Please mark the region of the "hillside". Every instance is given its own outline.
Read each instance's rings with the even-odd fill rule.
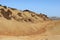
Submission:
[[[50,37],[49,35],[60,35],[60,27],[59,23],[60,25],[60,20],[56,20],[56,21],[50,19],[47,15],[43,14],[36,13],[32,11],[28,10],[22,10],[24,11],[20,10],[17,9],[13,8],[12,8],[5,6],[0,5],[0,35],[3,36],[18,36],[22,37],[23,35],[24,39],[26,35],[27,36],[32,36],[32,38],[33,39],[30,38],[29,40],[30,40],[35,39],[33,40],[38,40],[33,38],[36,38],[34,37],[38,38],[44,36],[45,38],[45,36],[49,36]],[[43,36],[41,36],[41,35],[42,35]],[[28,38],[29,38],[30,37],[28,37]],[[43,39],[44,39],[44,38],[43,37]],[[50,40],[50,39],[49,38],[49,40]]]
[[[6,34],[7,35],[8,34],[8,35],[18,35],[19,34],[19,35],[29,35],[30,34],[36,33],[39,30],[45,26],[42,26],[43,23],[46,21],[49,21],[48,17],[46,15],[43,14],[38,14],[29,10],[23,10],[23,11],[18,10],[13,8],[9,8],[5,6],[0,6],[0,25],[1,25],[1,30],[3,30],[3,31],[0,31],[1,33],[0,34],[4,34],[4,35]],[[4,33],[7,32],[7,33]],[[37,27],[37,26],[39,26]],[[6,28],[4,29],[4,28]],[[27,31],[25,32],[25,31]],[[17,33],[19,33],[17,34]],[[40,24],[41,24],[41,25]],[[42,27],[41,27],[42,26]],[[25,30],[24,29],[25,29]],[[24,32],[24,33],[23,33]]]

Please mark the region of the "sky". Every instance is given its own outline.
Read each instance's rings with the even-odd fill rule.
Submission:
[[[56,16],[60,17],[60,0],[0,0],[0,4],[3,5],[10,7],[20,9],[18,10],[23,10],[27,9],[33,11],[37,13],[41,13],[45,14],[49,16]]]

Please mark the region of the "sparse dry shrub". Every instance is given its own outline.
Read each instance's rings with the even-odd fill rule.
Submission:
[[[36,19],[39,19],[35,16],[38,14],[32,14],[30,15]]]
[[[14,10],[16,10],[18,9],[12,8],[10,9]]]
[[[50,18],[47,17],[47,15],[40,13],[41,14],[36,14],[36,15],[46,21],[46,20]]]
[[[17,13],[18,16],[22,17],[21,13]]]
[[[0,6],[2,6],[1,3]]]
[[[28,21],[33,23],[34,22],[33,19],[28,19]]]
[[[48,19],[47,15],[43,14],[42,15],[43,20],[47,20]]]
[[[12,18],[16,20],[16,16],[14,15],[12,15]]]
[[[34,15],[36,14],[31,14],[32,17],[36,16]]]
[[[0,16],[1,18],[1,14]]]
[[[10,10],[6,10],[8,11],[6,12],[9,18],[10,19],[11,19],[12,13]]]
[[[48,18],[47,15],[40,13],[40,16],[43,17]]]
[[[24,18],[22,19],[26,22],[28,22],[27,18]]]
[[[35,12],[31,11],[27,9],[22,12],[27,12],[35,14]]]
[[[10,13],[8,9],[7,13],[4,9],[1,9],[1,13],[3,16],[5,18],[9,20],[11,19],[10,14],[11,16],[11,11]]]
[[[24,19],[25,22],[28,22],[28,20]]]
[[[28,11],[28,12],[30,11],[26,9],[27,10],[25,10],[22,12]]]
[[[33,20],[29,19],[27,20],[31,21]]]
[[[32,22],[33,23],[34,22],[32,18],[24,18],[22,19],[26,22]]]
[[[15,15],[14,15],[11,17],[17,21],[20,21],[21,19]]]
[[[18,10],[15,8],[7,7],[13,10]]]
[[[6,9],[8,7],[6,6],[2,6]]]

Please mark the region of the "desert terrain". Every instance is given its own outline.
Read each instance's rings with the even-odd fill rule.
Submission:
[[[0,40],[60,40],[60,20],[56,20],[50,19],[47,15],[40,13],[41,14],[28,10],[27,9],[22,11],[23,10],[17,10],[19,9],[12,8],[5,6],[0,5]]]

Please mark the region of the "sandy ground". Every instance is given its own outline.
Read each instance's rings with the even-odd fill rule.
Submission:
[[[52,35],[50,36],[37,36],[33,37],[29,36],[21,36],[17,37],[13,36],[0,36],[0,40],[60,40],[60,35],[53,35],[55,36]]]
[[[0,39],[1,40],[60,40],[60,35],[54,35],[47,32],[43,34],[32,35],[28,36],[2,36],[1,34]]]
[[[48,39],[46,37],[48,36],[34,36],[36,37],[30,36],[18,36],[20,37],[12,36],[0,36],[0,40],[43,40]]]

